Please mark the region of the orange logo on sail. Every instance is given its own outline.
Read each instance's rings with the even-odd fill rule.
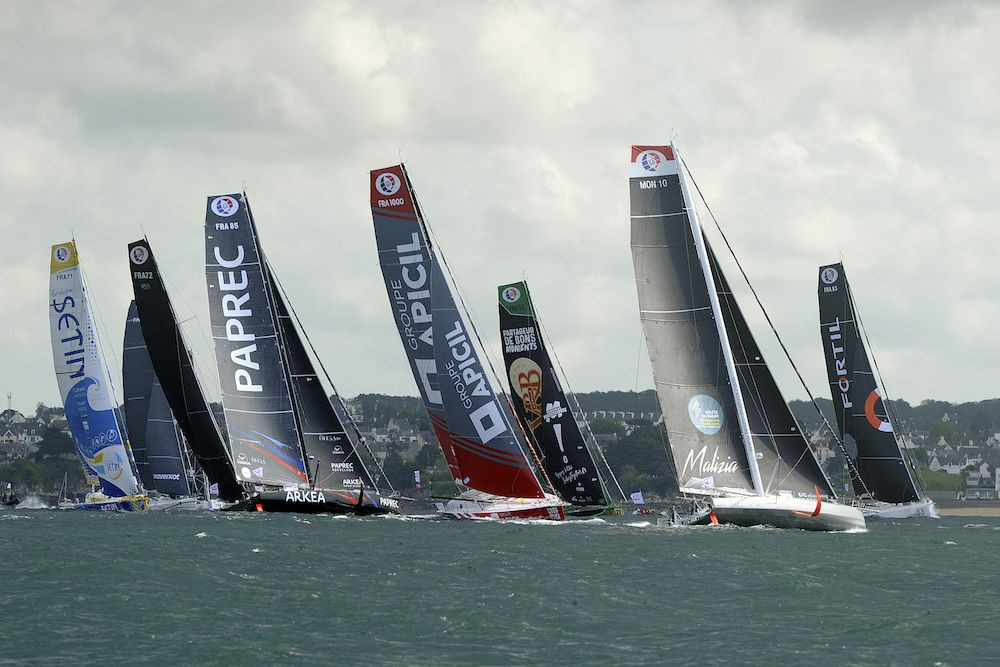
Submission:
[[[876,404],[882,397],[880,390],[876,387],[869,395],[866,399],[864,409],[866,418],[869,424],[874,428],[882,432],[893,432],[893,428],[891,424],[887,419],[883,420],[880,416],[875,413],[875,408]]]
[[[542,422],[542,410],[540,401],[542,376],[541,369],[532,359],[520,357],[511,362],[509,376],[512,386],[517,392],[531,418],[529,428],[534,429]]]

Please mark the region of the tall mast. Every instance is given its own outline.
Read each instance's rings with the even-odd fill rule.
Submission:
[[[678,176],[695,246],[708,290],[709,298],[719,337],[737,412],[737,419],[747,455],[751,476],[757,495],[762,497],[765,493],[753,443],[747,414],[717,291],[717,287],[713,278],[700,222],[684,174],[684,167],[676,148],[671,143],[671,149],[678,164]]]

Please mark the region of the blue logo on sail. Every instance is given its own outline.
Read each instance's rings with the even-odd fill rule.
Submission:
[[[688,402],[688,413],[692,423],[699,431],[707,435],[714,435],[720,431],[724,422],[724,414],[721,404],[715,399],[706,395],[696,395]]]

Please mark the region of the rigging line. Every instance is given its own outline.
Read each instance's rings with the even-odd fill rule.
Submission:
[[[890,419],[898,425],[902,425],[893,403],[889,398],[889,393],[883,378],[872,346],[851,289],[845,278],[849,303],[854,316],[855,327],[862,335],[877,376],[878,384],[884,392],[883,403],[890,414]],[[907,451],[901,435],[896,433],[894,428],[893,433],[902,458],[911,473],[911,483],[922,491],[927,491],[921,476],[916,471],[914,464]]]
[[[341,412],[352,427],[357,442],[352,444],[357,452],[357,443],[363,444],[379,472],[381,479],[385,480],[394,495],[399,493],[395,488],[385,472],[344,402],[342,396],[332,379],[289,298],[287,292],[275,272],[272,269],[269,273],[279,290],[286,306],[298,325],[298,329],[308,345],[333,391],[341,408],[340,412],[331,404],[335,414]],[[372,475],[366,470],[370,479]],[[364,461],[360,460],[364,469]],[[350,440],[350,435],[345,432]]]
[[[157,268],[162,280],[170,285],[174,294],[179,296],[181,301],[188,309],[191,315],[183,320],[179,320],[171,302],[171,308],[179,341],[181,340],[182,325],[193,320],[197,325],[195,329],[201,337],[201,341],[209,350],[214,350],[214,342],[210,340],[206,333],[203,322],[177,285],[170,277],[168,273],[163,271],[157,263]],[[217,374],[206,371],[207,363],[197,349],[191,347],[190,351],[192,370],[196,371],[196,377],[201,376],[199,380],[204,384],[204,378],[207,372],[207,376],[213,380],[211,387],[218,390],[216,394],[221,396],[221,383]]]
[[[585,442],[597,451],[605,466],[609,475],[615,484],[624,502],[624,494],[618,481],[596,439],[590,428],[589,422],[578,401],[575,393],[569,383],[568,378],[555,351],[554,347],[545,346],[546,350],[554,361],[559,373],[562,377],[561,382],[565,389],[563,393],[572,398],[573,406],[576,410],[576,414],[580,414],[585,428],[590,437],[589,441],[585,435]],[[544,340],[550,337],[542,319],[536,309],[529,290],[527,290],[527,282],[525,281],[526,289],[530,306],[535,315],[534,320],[539,327],[543,337],[542,344],[544,347]],[[595,467],[600,478],[600,469],[595,459]],[[638,359],[637,357],[636,386],[638,382]],[[593,451],[590,456],[593,457]],[[603,486],[605,482],[601,481]]]
[[[826,418],[798,368],[792,359],[790,353],[779,335],[756,290],[750,281],[727,237],[720,225],[689,168],[681,156],[681,161],[707,210],[742,275],[776,338],[781,348],[822,421],[831,431],[835,433]],[[835,436],[840,449],[844,452],[849,467],[853,467],[844,445],[839,436]],[[856,479],[861,479],[859,474]]]

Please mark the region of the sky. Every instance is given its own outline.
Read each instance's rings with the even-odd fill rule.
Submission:
[[[496,285],[525,277],[571,386],[578,391],[651,388],[628,243],[628,161],[630,144],[676,143],[814,394],[827,396],[816,300],[817,266],[843,259],[890,395],[906,399],[977,400],[998,397],[997,207],[1000,179],[1000,5],[963,2],[246,2],[45,2],[14,0],[0,4],[0,388],[24,412],[37,403],[58,404],[47,319],[49,247],[75,236],[104,330],[112,369],[119,363],[125,316],[131,294],[126,244],[146,234],[205,376],[214,373],[204,269],[205,196],[247,189],[265,249],[340,393],[416,394],[378,268],[368,197],[368,170],[405,161],[423,208],[481,331],[498,359]],[[742,301],[787,398],[805,397],[764,322]]]

